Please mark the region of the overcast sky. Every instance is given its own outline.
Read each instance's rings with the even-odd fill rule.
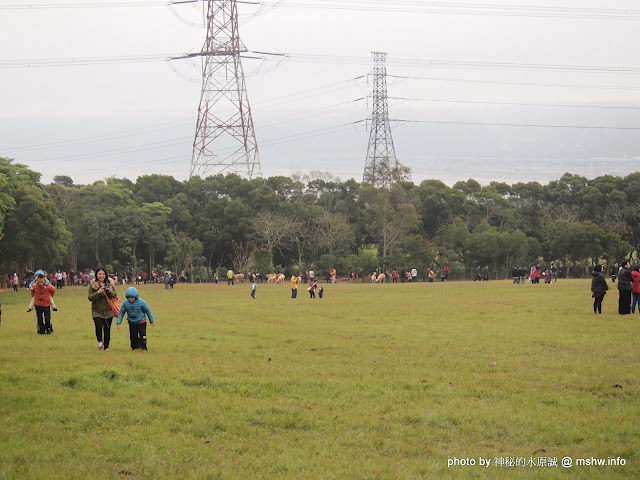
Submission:
[[[345,180],[352,177],[361,181],[369,138],[365,120],[371,113],[371,51],[387,52],[389,111],[398,161],[411,168],[413,182],[435,177],[451,184],[460,179],[549,182],[568,171],[592,178],[604,174],[624,175],[640,169],[640,5],[634,0],[541,0],[445,2],[354,0],[268,0],[260,5],[239,3],[241,39],[249,51],[285,53],[289,56],[242,60],[264,176],[285,175],[313,170],[328,171]],[[131,178],[150,173],[169,174],[180,180],[188,178],[202,81],[199,59],[166,61],[170,57],[201,51],[206,35],[202,18],[203,3],[170,6],[155,0],[98,0],[81,2],[74,0],[0,0],[0,156],[11,157],[41,173],[46,184],[56,175],[68,175],[79,185],[114,176]]]

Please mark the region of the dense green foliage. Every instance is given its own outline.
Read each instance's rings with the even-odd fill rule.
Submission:
[[[235,175],[219,175],[180,182],[172,177],[153,174],[135,180],[112,178],[89,185],[75,185],[68,176],[56,176],[52,185],[41,185],[40,174],[0,157],[0,227],[4,236],[0,244],[0,274],[32,268],[82,270],[104,264],[119,272],[153,271],[165,268],[175,271],[205,272],[198,277],[211,277],[218,267],[242,272],[271,270],[292,273],[311,267],[320,273],[335,267],[344,278],[350,271],[417,267],[421,274],[427,266],[451,265],[453,276],[468,275],[479,265],[489,265],[496,278],[508,276],[513,265],[557,262],[564,265],[567,274],[582,275],[586,266],[605,260],[608,266],[640,250],[640,172],[624,177],[603,176],[592,180],[568,173],[544,186],[536,182],[509,184],[494,182],[484,187],[472,179],[450,187],[437,180],[426,180],[417,185],[403,180],[388,188],[361,185],[353,179],[341,181],[321,172],[304,180],[280,176],[247,180]]]
[[[10,479],[301,479],[318,480],[481,478],[492,479],[640,478],[640,359],[638,315],[618,316],[615,290],[605,297],[602,316],[592,315],[589,280],[561,280],[551,285],[513,285],[508,281],[383,285],[342,283],[326,285],[324,299],[311,300],[304,290],[292,301],[288,285],[258,285],[257,300],[250,299],[250,285],[178,285],[171,291],[158,284],[138,287],[153,311],[157,326],[148,329],[149,352],[130,351],[127,327],[112,332],[110,351],[98,351],[85,287],[64,288],[55,295],[59,311],[53,314],[54,335],[37,336],[34,315],[25,313],[29,292],[0,292],[3,314],[0,332],[0,419],[0,477]],[[447,466],[447,459],[454,458],[558,458],[624,458],[627,465],[557,467],[529,466],[509,467]]]

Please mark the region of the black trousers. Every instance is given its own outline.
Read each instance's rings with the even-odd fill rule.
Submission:
[[[631,290],[619,290],[619,314],[630,314],[631,312],[630,305],[631,307],[631,298],[632,294]]]
[[[131,346],[132,350],[139,349],[147,350],[147,338],[146,336],[147,322],[137,324],[129,322],[130,338]]]
[[[94,317],[93,320],[94,320],[96,337],[98,342],[104,342],[104,347],[105,349],[109,348],[110,340],[110,336],[111,326],[113,318],[104,318]]]
[[[602,303],[604,296],[605,295],[600,295],[602,296],[595,296],[594,299],[594,303],[593,307],[594,309],[594,313],[599,312],[597,313],[601,313],[602,309]]]
[[[41,307],[35,306],[37,321],[37,334],[47,334],[53,332],[51,321],[51,311],[49,306]]]

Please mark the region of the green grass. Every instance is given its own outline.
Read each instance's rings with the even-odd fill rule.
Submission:
[[[250,285],[179,285],[168,291],[161,286],[139,286],[140,294],[152,308],[158,325],[148,328],[149,352],[129,351],[128,328],[113,330],[110,352],[97,351],[86,288],[65,288],[55,297],[60,311],[53,314],[54,335],[37,336],[34,315],[26,313],[27,291],[0,293],[3,310],[0,345],[0,478],[264,479],[487,478],[640,478],[640,348],[640,316],[617,316],[617,292],[613,289],[605,298],[603,316],[593,316],[588,280],[565,280],[553,285],[513,286],[510,281],[388,285],[325,285],[324,299],[310,300],[304,288],[293,301],[288,285],[258,285],[257,300],[250,299]],[[447,467],[447,458],[509,457],[623,457],[626,466],[522,467]]]

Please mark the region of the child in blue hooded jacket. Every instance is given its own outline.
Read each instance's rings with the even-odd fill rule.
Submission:
[[[146,335],[147,317],[152,326],[154,326],[154,317],[149,307],[145,301],[139,297],[138,290],[134,287],[128,287],[125,293],[127,301],[122,304],[117,320],[117,328],[120,328],[125,312],[127,313],[127,318],[129,325],[131,346],[132,350],[138,349],[147,350],[147,339]]]

